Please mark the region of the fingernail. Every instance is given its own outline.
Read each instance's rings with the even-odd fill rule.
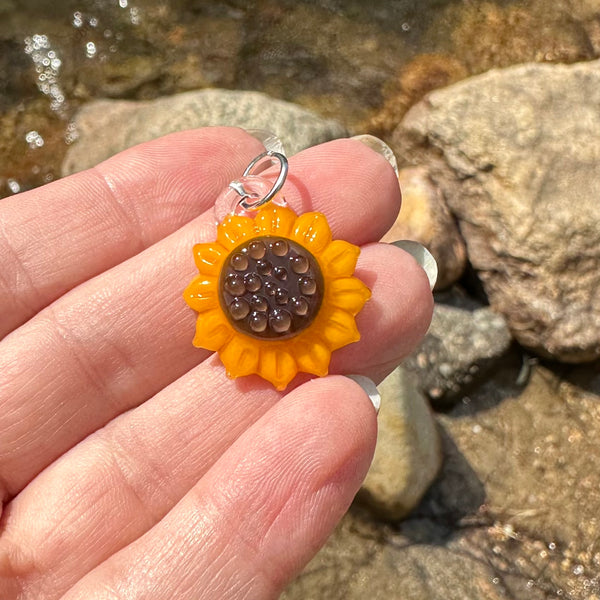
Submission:
[[[260,141],[264,146],[267,151],[272,151],[277,152],[285,156],[286,154],[283,143],[277,135],[270,131],[261,129],[245,129],[246,132]]]
[[[376,386],[374,382],[369,378],[365,376],[361,375],[347,375],[345,376],[354,381],[362,388],[369,398],[375,410],[376,414],[378,414],[380,409],[381,402],[381,398]]]
[[[438,277],[438,269],[436,261],[432,254],[422,245],[416,241],[408,240],[401,240],[399,241],[392,242],[392,245],[402,249],[412,255],[420,266],[423,268],[429,280],[431,290],[433,290]]]
[[[351,138],[359,141],[376,152],[378,153],[386,159],[392,167],[398,176],[398,167],[396,158],[391,148],[383,141],[375,136],[368,134],[355,135]]]

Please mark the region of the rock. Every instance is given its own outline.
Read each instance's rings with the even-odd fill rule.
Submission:
[[[446,408],[456,402],[465,391],[480,381],[508,350],[511,343],[511,336],[505,319],[491,309],[454,292],[437,297],[431,325],[421,345],[404,361],[404,367],[417,375],[419,388],[426,394],[436,408]]]
[[[535,366],[526,388],[516,384],[520,364],[508,364],[495,371],[494,376],[451,411],[438,417],[445,459],[439,474],[419,505],[404,522],[389,524],[375,523],[369,514],[355,504],[323,549],[284,593],[285,600],[351,600],[400,598],[404,600],[498,600],[508,598],[535,600],[598,600],[600,596],[600,518],[600,455],[596,447],[600,431],[600,378],[581,367],[571,367],[561,376],[547,369]]]
[[[394,541],[394,534],[371,523],[358,510],[351,510],[327,544],[299,577],[289,586],[282,596],[282,600],[385,600],[394,599],[413,600],[499,600],[506,598],[501,587],[493,584],[494,570],[476,558],[455,553],[444,547],[444,541],[440,536],[439,545],[419,544],[408,538]],[[528,600],[542,600],[533,594],[527,596]]]
[[[346,136],[346,130],[337,122],[323,119],[307,110],[293,104],[274,99],[261,93],[253,92],[208,89],[183,93],[150,101],[128,101],[96,100],[84,106],[76,116],[76,127],[79,134],[78,140],[69,150],[63,164],[63,174],[67,175],[90,167],[120,151],[134,145],[175,131],[213,125],[227,125],[273,131],[281,138],[288,154],[293,154],[304,148],[338,137]]]
[[[482,524],[470,534],[462,535],[455,548],[469,554],[479,554],[496,572],[508,574],[513,581],[528,581],[531,589],[554,592],[573,600],[600,599],[600,548],[597,543],[600,536],[600,457],[596,442],[600,433],[600,379],[589,378],[589,370],[571,368],[560,377],[548,369],[535,367],[525,389],[521,390],[515,384],[517,368],[505,371],[471,395],[469,403],[458,405],[454,410],[438,419],[453,448],[445,444],[445,454],[455,453],[481,483],[485,502],[467,521]],[[465,507],[465,491],[455,473],[443,472],[424,501],[424,515],[429,510],[436,519],[452,520]]]
[[[435,289],[440,290],[447,288],[459,279],[465,269],[466,261],[466,251],[464,242],[439,190],[432,183],[425,167],[409,167],[399,171],[399,180],[402,193],[402,209],[395,223],[381,241],[388,242],[405,239],[418,241],[430,251],[436,260],[438,268],[438,277]]]
[[[463,5],[451,33],[453,53],[462,59],[472,73],[480,73],[489,69],[533,61],[573,62],[594,58],[594,53],[586,36],[582,21],[590,16],[585,9],[575,7],[583,4],[585,0],[572,3],[573,9],[569,10],[562,2],[542,3],[534,1],[503,3],[487,2]],[[565,10],[569,11],[569,19],[565,19]]]
[[[267,2],[259,9],[249,9],[245,18],[244,44],[237,73],[237,85],[243,89],[258,89],[280,98],[291,99],[323,115],[341,119],[359,134],[366,130],[358,124],[369,110],[379,106],[381,87],[407,55],[407,43],[398,23],[390,28],[390,21],[397,18],[398,10],[382,0],[377,8],[358,2],[351,6],[341,2],[335,8],[322,2]]]
[[[382,399],[378,422],[379,426],[377,445],[373,462],[358,497],[372,508],[375,514],[382,519],[397,520],[407,515],[417,504],[435,477],[441,464],[440,442],[435,423],[425,399],[415,386],[411,376],[400,367],[383,381],[379,388]]]
[[[458,218],[461,232],[467,243],[468,255],[482,282],[492,307],[506,316],[513,335],[523,345],[543,355],[569,362],[590,361],[600,356],[600,204],[597,193],[600,188],[600,111],[600,60],[571,66],[532,64],[490,72],[435,92],[411,109],[395,133],[396,145],[406,151],[407,140],[422,152],[418,159],[429,161],[431,176],[440,187],[449,207]]]
[[[409,108],[430,91],[443,87],[467,77],[468,73],[460,61],[451,56],[442,54],[420,54],[401,67],[398,73],[384,87],[384,103],[365,123],[365,128],[376,135],[386,138],[398,124]]]

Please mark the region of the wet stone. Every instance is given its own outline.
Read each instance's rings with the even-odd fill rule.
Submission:
[[[316,259],[303,247],[293,241],[275,236],[266,236],[243,243],[232,252],[221,274],[219,286],[220,302],[229,321],[237,331],[261,339],[283,339],[292,337],[310,325],[318,314],[324,293],[323,277]]]

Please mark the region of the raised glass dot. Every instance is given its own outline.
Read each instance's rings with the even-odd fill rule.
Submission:
[[[237,296],[243,295],[246,291],[244,281],[240,275],[233,274],[229,274],[226,278],[224,286],[225,291],[232,295]]]
[[[278,266],[273,269],[273,275],[278,279],[283,281],[287,279],[287,271],[284,267]]]
[[[262,259],[265,255],[266,251],[266,247],[264,243],[260,240],[256,240],[251,242],[248,246],[248,253],[250,257],[256,260]]]
[[[268,321],[266,314],[262,312],[252,312],[249,317],[249,325],[252,331],[256,333],[261,333],[265,331],[267,327]]]
[[[309,269],[310,265],[309,260],[304,256],[297,255],[291,259],[291,267],[294,272],[298,274],[302,274],[306,273]]]
[[[270,274],[272,270],[272,266],[270,262],[266,260],[260,260],[256,261],[256,269],[258,273],[262,275],[266,275]]]
[[[277,304],[282,305],[286,304],[288,302],[289,294],[287,290],[283,288],[279,288],[275,296],[275,300]]]
[[[231,258],[231,265],[235,271],[245,271],[248,267],[249,264],[247,256],[241,253],[235,253]]]
[[[279,256],[284,256],[288,253],[289,249],[288,243],[284,240],[280,239],[272,244],[271,249],[274,255]]]
[[[289,302],[289,307],[293,313],[299,316],[304,316],[308,313],[309,307],[309,303],[305,298],[301,297],[292,297]]]
[[[269,324],[272,330],[277,333],[287,333],[291,326],[292,321],[291,316],[287,311],[280,309],[275,309],[271,314],[269,320]]]
[[[244,276],[244,280],[245,288],[250,292],[255,292],[259,290],[262,286],[262,280],[257,274],[253,273],[248,273]]]
[[[267,299],[263,296],[259,295],[253,295],[250,299],[250,304],[253,310],[265,312],[268,308],[268,303]]]
[[[250,305],[243,299],[237,297],[229,306],[229,311],[231,315],[234,320],[240,320],[245,318],[249,314],[250,310]]]
[[[278,290],[278,285],[273,282],[267,282],[264,287],[264,290],[268,296],[275,296]]]
[[[317,285],[315,280],[309,277],[302,277],[299,281],[299,288],[302,293],[308,295],[313,295],[316,291]]]

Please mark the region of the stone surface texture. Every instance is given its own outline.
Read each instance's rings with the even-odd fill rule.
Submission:
[[[417,508],[402,523],[384,525],[374,522],[367,511],[355,505],[323,549],[282,596],[287,600],[305,599],[318,600],[388,600],[395,597],[404,600],[501,600],[600,600],[600,457],[595,444],[600,434],[600,377],[581,367],[566,367],[561,375],[537,365],[524,387],[517,384],[519,363],[506,365],[450,412],[438,416],[445,459],[440,473]]]
[[[530,64],[487,73],[435,92],[410,110],[394,135],[396,144],[404,153],[410,145],[422,160],[430,162],[430,172],[457,218],[467,245],[469,259],[480,277],[492,306],[507,317],[513,335],[525,346],[550,357],[569,362],[591,361],[600,356],[600,87],[600,61],[569,65]]]
[[[454,219],[447,207],[439,189],[430,180],[426,167],[407,167],[399,171],[399,181],[402,192],[402,208],[396,221],[382,241],[391,242],[405,239],[418,241],[428,249],[436,260],[438,267],[438,277],[435,290],[445,289],[458,280],[464,271],[466,263],[466,252],[465,245]]]
[[[404,367],[417,376],[419,388],[426,394],[436,408],[445,408],[457,401],[465,391],[483,379],[494,365],[507,353],[512,341],[505,319],[500,314],[457,292],[453,291],[437,296],[431,326],[422,343],[404,362]]]
[[[413,376],[399,367],[378,386],[381,396],[381,407],[378,420],[378,439],[373,462],[359,495],[363,502],[369,505],[377,516],[384,519],[395,520],[406,516],[418,503],[438,472],[442,461],[440,440],[436,425],[427,402],[415,384]]]
[[[324,119],[301,107],[255,92],[209,89],[187,92],[150,101],[95,100],[84,106],[78,114],[75,121],[79,138],[69,149],[63,164],[63,176],[91,167],[116,153],[134,145],[177,131],[207,126],[224,125],[266,130],[276,133],[282,140],[287,154],[291,155],[307,147],[335,138],[347,135],[345,129],[335,121]]]

